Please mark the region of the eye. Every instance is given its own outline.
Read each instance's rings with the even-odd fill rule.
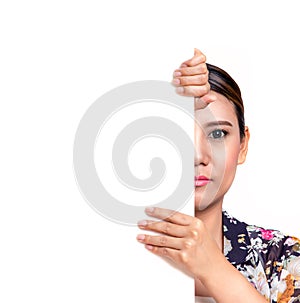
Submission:
[[[217,129],[213,131],[207,136],[210,138],[216,139],[220,139],[226,136],[229,133],[226,131],[221,129]]]

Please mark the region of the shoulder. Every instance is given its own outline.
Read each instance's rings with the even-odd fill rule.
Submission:
[[[252,248],[262,254],[266,255],[268,259],[272,259],[272,261],[282,261],[286,260],[289,256],[300,256],[300,241],[298,238],[284,234],[284,233],[278,230],[268,229],[253,225],[247,225],[247,230]]]
[[[247,228],[249,234],[251,245],[251,249],[253,249],[259,257],[259,262],[262,262],[267,280],[270,286],[270,294],[273,300],[272,302],[292,302],[293,298],[300,296],[300,240],[295,237],[286,235],[278,230],[266,229],[260,227],[249,225]]]
[[[223,214],[224,230],[224,237],[229,239],[230,248],[229,246],[228,258],[237,268],[256,288],[260,293],[273,302],[296,302],[300,297],[300,240],[295,237],[287,235],[280,231],[247,224],[236,219],[224,212]]]
[[[260,261],[263,261],[264,263],[276,261],[283,261],[294,256],[300,256],[300,240],[295,237],[287,235],[280,231],[279,230],[263,228],[256,225],[250,225],[231,216],[225,211],[223,212],[224,236],[232,242],[236,242],[236,247],[243,245],[243,249],[248,251],[248,253],[252,251],[259,257]]]

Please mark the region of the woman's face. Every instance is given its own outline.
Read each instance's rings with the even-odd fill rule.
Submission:
[[[216,96],[217,100],[209,104],[205,109],[195,111],[195,156],[194,160],[195,174],[195,210],[200,211],[205,209],[210,206],[223,201],[223,197],[230,187],[234,179],[236,171],[237,165],[243,163],[246,157],[249,137],[247,126],[245,132],[245,137],[241,140],[240,138],[238,120],[235,111],[234,106],[227,98],[220,94],[215,92],[209,92]]]

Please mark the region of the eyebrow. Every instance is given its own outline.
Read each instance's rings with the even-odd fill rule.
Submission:
[[[228,122],[230,121],[223,120],[219,120],[221,121],[215,121],[209,122],[205,124],[205,127],[211,127],[215,126],[226,125],[232,127],[233,127],[232,123]]]

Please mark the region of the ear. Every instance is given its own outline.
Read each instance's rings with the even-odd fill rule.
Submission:
[[[249,129],[246,125],[245,128],[245,135],[241,142],[240,146],[240,150],[238,158],[238,164],[243,164],[245,162],[248,150],[248,143],[250,138],[250,134]]]

